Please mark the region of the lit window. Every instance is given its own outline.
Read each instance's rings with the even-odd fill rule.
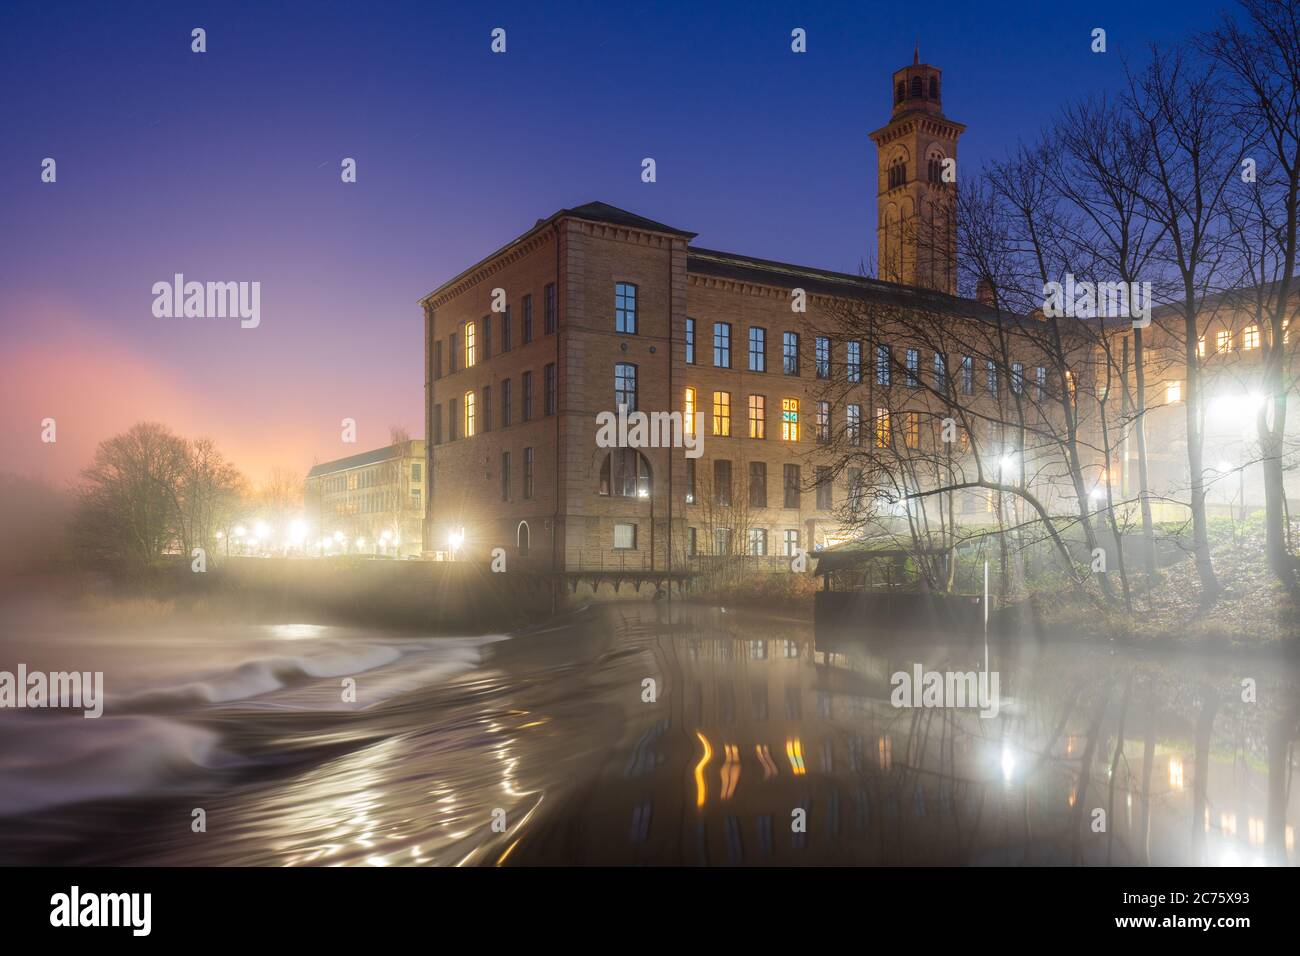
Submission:
[[[782,403],[782,429],[781,438],[785,441],[799,441],[799,400],[794,398],[783,398]]]
[[[624,523],[615,524],[614,531],[614,548],[620,550],[631,550],[636,548],[636,525]]]
[[[1206,354],[1206,345],[1204,336],[1200,336],[1198,338],[1197,353],[1199,358],[1204,358]]]
[[[687,386],[684,391],[684,404],[683,409],[685,434],[696,435],[696,417],[697,411],[696,388]]]
[[[468,322],[465,326],[464,335],[464,344],[465,368],[469,368],[474,366],[476,362],[476,336],[477,329],[476,324],[472,322]]]
[[[1228,330],[1220,330],[1216,335],[1216,352],[1226,352],[1231,351],[1232,343],[1232,333]]]
[[[1258,349],[1260,345],[1260,337],[1258,325],[1253,325],[1244,329],[1242,337],[1242,349],[1248,350]]]
[[[640,452],[631,448],[618,448],[607,455],[601,465],[599,492],[602,496],[608,496],[648,498],[651,492],[651,474],[649,462]]]
[[[912,411],[906,413],[905,418],[904,434],[906,447],[914,449],[919,447],[920,429],[920,418],[919,413]]]
[[[475,392],[471,390],[464,393],[464,437],[472,437],[475,433]]]
[[[1173,404],[1182,401],[1182,382],[1178,380],[1166,382],[1166,404]]]
[[[750,395],[748,401],[749,427],[749,438],[765,439],[765,397],[761,395]]]
[[[730,435],[731,418],[730,405],[730,393],[725,391],[714,391],[713,396],[713,435],[726,437]]]
[[[877,408],[875,419],[875,447],[880,448],[886,448],[890,446],[891,440],[891,423],[889,410],[885,408]]]

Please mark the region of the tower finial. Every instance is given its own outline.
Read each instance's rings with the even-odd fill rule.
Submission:
[[[914,65],[919,65],[919,39],[915,42],[914,53]]]

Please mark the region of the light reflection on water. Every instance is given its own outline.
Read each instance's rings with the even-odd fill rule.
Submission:
[[[662,604],[591,611],[566,626],[492,645],[477,668],[357,712],[287,710],[235,701],[173,715],[222,735],[223,745],[246,759],[234,770],[190,780],[183,800],[160,791],[131,806],[95,804],[0,821],[0,839],[23,830],[13,861],[308,865],[682,864],[686,865],[911,864],[1295,864],[1297,677],[1294,667],[1158,657],[1081,646],[991,648],[990,667],[1000,673],[1002,706],[996,718],[981,718],[977,709],[892,707],[890,676],[919,664],[932,671],[982,668],[984,648],[813,634],[811,625],[738,612]],[[207,809],[208,833],[187,832],[191,806]],[[359,676],[359,686],[407,666],[400,662]],[[1257,703],[1241,702],[1243,677],[1257,680]],[[656,700],[643,700],[644,679],[655,680]],[[69,825],[81,836],[66,848]]]

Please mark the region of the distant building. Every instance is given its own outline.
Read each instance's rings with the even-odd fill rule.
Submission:
[[[318,529],[323,553],[387,554],[400,557],[420,555],[426,488],[426,449],[424,440],[414,439],[314,466],[307,475],[306,510]]]

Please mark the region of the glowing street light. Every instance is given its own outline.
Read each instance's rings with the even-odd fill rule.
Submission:
[[[306,522],[300,519],[295,519],[290,523],[289,530],[289,537],[294,546],[301,547],[306,538],[307,532],[307,526]]]

